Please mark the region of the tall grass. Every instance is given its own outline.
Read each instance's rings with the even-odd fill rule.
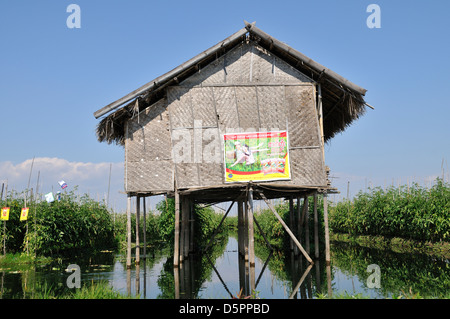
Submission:
[[[449,241],[450,237],[450,185],[437,178],[435,185],[430,188],[426,188],[419,185],[392,187],[385,190],[379,187],[370,190],[366,192],[359,192],[352,201],[344,200],[331,207],[329,217],[330,227],[334,233],[348,233],[352,235],[378,235],[390,237],[400,237],[414,240],[435,242],[442,241]]]

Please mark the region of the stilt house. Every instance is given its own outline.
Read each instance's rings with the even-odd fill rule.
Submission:
[[[343,130],[364,113],[367,105],[364,100],[365,90],[264,32],[252,24],[246,22],[244,28],[181,65],[95,112],[94,116],[101,119],[96,130],[99,142],[115,143],[125,148],[125,191],[128,195],[140,197],[164,194],[176,197],[177,205],[176,235],[176,248],[190,228],[192,203],[213,203],[229,201],[245,202],[247,209],[253,209],[249,197],[260,199],[281,198],[298,198],[331,191],[324,158],[324,143]],[[180,245],[180,257],[189,253],[189,246]]]

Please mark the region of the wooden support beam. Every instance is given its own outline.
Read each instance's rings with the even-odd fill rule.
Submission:
[[[127,194],[127,258],[126,265],[127,269],[131,269],[131,195],[129,194]]]
[[[248,208],[247,212],[248,218],[248,244],[249,266],[250,288],[252,292],[256,289],[255,262],[255,256],[254,237],[253,216],[254,212],[253,201],[253,191],[251,186],[248,191]]]
[[[143,247],[143,258],[146,259],[146,249],[147,245],[146,234],[146,197],[143,197],[143,242],[144,240]]]
[[[310,252],[310,245],[309,226],[309,206],[308,197],[305,197],[305,213],[304,217],[305,239],[305,250],[308,254],[309,256]]]
[[[194,202],[191,198],[189,202],[190,210],[190,220],[189,218],[190,226],[189,246],[189,251],[190,253],[194,253],[195,249],[194,241],[195,221],[195,207]]]
[[[189,254],[189,234],[190,230],[189,223],[190,209],[189,198],[186,196],[182,196],[182,201],[181,199],[182,207],[182,234],[183,238],[182,241],[183,245],[181,246],[183,250],[182,253],[183,257],[184,255],[184,260]]]
[[[319,257],[319,237],[318,224],[319,224],[318,220],[317,201],[317,192],[315,192],[314,195],[314,238],[315,254],[315,258],[318,259]]]
[[[140,262],[140,240],[139,236],[140,230],[140,198],[142,198],[138,195],[137,197],[136,195],[136,229],[135,238],[136,242],[135,251],[135,263],[137,266]]]
[[[289,214],[290,220],[289,218],[290,224],[291,225],[289,225],[291,229],[295,229],[294,212],[293,199],[292,195],[289,199]],[[293,250],[294,250],[294,244],[292,239],[290,239],[290,249]]]
[[[180,234],[180,200],[178,191],[175,187],[175,221],[174,242],[174,267],[178,267],[179,265],[180,258],[179,254]]]
[[[309,263],[313,263],[312,259],[310,257],[306,252],[300,243],[289,228],[270,203],[262,192],[259,192],[259,193],[261,197],[266,203],[270,209],[274,214],[285,229],[294,242],[298,247]]]
[[[329,265],[330,265],[331,258],[330,257],[330,249],[329,234],[328,215],[327,195],[327,194],[325,191],[323,194],[324,215],[325,237],[325,244],[326,264]]]
[[[239,200],[238,203],[238,252],[243,256],[245,255],[244,240],[244,215],[243,206],[244,204],[242,200]]]

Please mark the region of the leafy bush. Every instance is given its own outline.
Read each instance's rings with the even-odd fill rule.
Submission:
[[[106,206],[91,199],[86,195],[79,198],[71,192],[63,195],[61,200],[50,203],[34,200],[28,203],[29,210],[28,221],[19,221],[21,209],[24,205],[24,200],[16,194],[9,194],[6,201],[1,202],[2,207],[6,205],[10,207],[10,218],[6,223],[6,233],[1,235],[6,236],[6,251],[11,252],[16,252],[27,249],[32,252],[36,249],[38,254],[47,255],[65,252],[69,250],[90,249],[98,250],[112,247],[116,245],[113,232],[114,224]],[[28,223],[28,233],[25,232]]]
[[[450,184],[444,183],[441,179],[437,179],[435,185],[429,189],[414,184],[410,187],[403,186],[397,187],[390,187],[386,191],[379,187],[372,189],[365,193],[359,192],[351,202],[347,200],[338,203],[330,209],[330,228],[335,232],[348,233],[352,235],[379,235],[391,237],[400,237],[424,241],[449,241],[450,235]]]

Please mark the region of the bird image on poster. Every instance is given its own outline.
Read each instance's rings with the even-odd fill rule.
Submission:
[[[288,137],[287,131],[273,131],[271,132],[237,133],[224,134],[223,138],[224,148],[225,182],[271,181],[272,180],[290,180]]]

